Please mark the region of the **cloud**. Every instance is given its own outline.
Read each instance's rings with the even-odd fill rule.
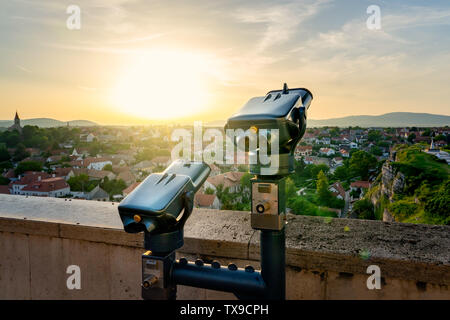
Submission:
[[[259,9],[253,6],[250,8],[240,8],[234,13],[234,17],[240,22],[248,24],[262,24],[264,26],[257,48],[257,52],[261,52],[270,47],[276,46],[289,40],[299,31],[299,26],[307,20],[315,15],[327,4],[331,2],[330,0],[320,0],[318,1],[296,1],[285,4],[270,5]]]
[[[16,65],[17,68],[27,73],[31,73],[33,72],[29,69],[25,67],[20,65]]]
[[[400,8],[399,13],[383,14],[386,10],[381,10],[382,18],[382,28],[383,28],[389,31],[393,31],[406,28],[410,29],[418,27],[442,25],[450,25],[450,9],[446,8],[435,8],[419,6],[404,6]]]

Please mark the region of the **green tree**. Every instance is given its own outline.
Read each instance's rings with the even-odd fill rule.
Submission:
[[[287,199],[294,197],[296,197],[296,187],[294,181],[289,176],[286,180],[285,186],[286,198]]]
[[[317,215],[317,206],[310,202],[306,199],[303,197],[295,197],[297,198],[292,198],[288,200],[287,204],[294,214],[299,215],[309,215],[313,216]]]
[[[372,202],[367,199],[363,199],[354,203],[352,211],[356,214],[359,219],[374,220],[375,220],[375,215],[374,208]]]
[[[416,134],[414,133],[413,133],[409,135],[407,139],[408,142],[413,143],[416,138]]]
[[[4,146],[0,146],[0,162],[9,161],[11,158],[11,156],[8,151],[6,147]]]
[[[381,148],[380,148],[377,146],[372,146],[370,150],[370,154],[371,153],[376,156],[381,156],[383,152],[382,152]]]
[[[15,174],[18,175],[25,173],[23,172],[32,171],[42,171],[42,165],[40,162],[32,161],[27,161],[19,163],[15,170]]]
[[[205,190],[205,194],[207,194],[211,195],[215,193],[214,189],[213,189],[209,187],[208,186]]]
[[[353,153],[349,162],[350,169],[355,176],[360,176],[362,180],[367,180],[369,176],[370,171],[377,167],[377,162],[376,158],[372,155],[364,151],[360,150]]]
[[[442,184],[438,191],[426,202],[425,207],[426,212],[433,217],[437,217],[441,219],[443,224],[450,225],[450,180],[448,180]]]
[[[10,181],[9,179],[4,177],[0,175],[0,185],[7,185],[11,182]]]
[[[255,176],[247,172],[245,173],[244,173],[240,180],[241,186],[241,190],[246,192],[249,193],[251,189],[251,179]]]
[[[350,177],[350,172],[349,168],[345,165],[341,166],[340,166],[335,169],[333,176],[336,180],[342,180],[340,181],[348,180]]]
[[[16,161],[20,161],[30,156],[30,155],[26,150],[25,146],[21,143],[20,142],[17,146],[13,156],[13,160]]]
[[[80,174],[80,175],[69,178],[68,183],[69,184],[72,191],[87,192],[89,192],[93,190],[97,184],[98,183],[94,181],[90,181],[88,175],[84,174]]]
[[[382,136],[381,132],[380,132],[376,130],[370,130],[368,133],[368,140],[372,142],[379,142],[377,141],[381,140]]]
[[[109,171],[113,172],[113,169],[111,164],[106,164],[103,168],[103,170]]]
[[[122,192],[127,186],[125,182],[121,179],[117,180],[117,179],[110,180],[106,177],[103,182],[103,183],[100,184],[100,187],[107,192],[111,196],[118,194],[122,194]]]
[[[248,172],[249,168],[248,165],[244,164],[240,164],[239,166],[238,164],[238,171],[241,172]]]
[[[317,192],[319,200],[319,202],[323,204],[327,204],[329,201],[332,195],[330,191],[329,190],[329,182],[327,177],[324,173],[323,171],[320,171],[317,177],[317,184],[316,182],[317,188]]]

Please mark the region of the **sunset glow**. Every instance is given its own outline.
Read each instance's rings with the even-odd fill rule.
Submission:
[[[121,0],[114,2],[78,0],[80,23],[68,22],[67,3],[47,0],[35,1],[5,1],[0,12],[0,96],[2,100],[0,119],[11,119],[17,109],[24,119],[47,117],[63,120],[87,119],[100,124],[120,125],[149,124],[156,121],[200,121],[208,122],[223,121],[244,105],[249,97],[262,95],[287,83],[292,87],[308,87],[314,94],[315,103],[308,113],[309,119],[324,119],[358,115],[377,115],[394,112],[423,112],[448,115],[450,60],[450,9],[448,1],[391,1],[380,4],[380,28],[368,28],[368,6],[374,4],[366,1],[304,0],[231,2],[219,0],[175,1],[168,4],[163,1]]]
[[[130,60],[130,64],[126,66],[123,74],[119,76],[117,83],[111,93],[111,101],[120,111],[148,119],[175,119],[198,113],[207,107],[207,84],[205,80],[205,74],[204,65],[199,58],[191,54],[166,51],[159,51],[140,55]]]

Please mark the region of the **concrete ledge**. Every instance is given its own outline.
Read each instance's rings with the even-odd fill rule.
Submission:
[[[359,284],[365,282],[367,266],[375,264],[381,268],[383,280],[403,281],[420,293],[425,284],[439,292],[432,297],[450,297],[448,289],[450,282],[450,227],[406,224],[346,219],[330,219],[315,217],[289,215],[286,233],[288,278],[296,277],[311,278],[311,282],[303,283],[304,290],[318,291],[309,295],[297,288],[289,289],[293,298],[333,298],[333,292],[342,292],[339,286],[330,293],[336,281],[355,281]],[[27,242],[23,236],[34,236],[51,246],[57,245],[44,239],[66,239],[78,248],[74,241],[82,241],[84,247],[89,243],[100,248],[124,247],[119,251],[137,260],[124,262],[116,251],[109,249],[108,259],[116,262],[115,269],[132,263],[135,271],[139,262],[139,253],[143,245],[143,235],[124,233],[115,203],[91,201],[0,195],[0,231],[9,239],[12,232],[21,244]],[[185,228],[185,244],[179,253],[192,257],[246,263],[259,260],[259,232],[250,229],[250,213],[201,209],[195,209]],[[35,254],[47,255],[48,259],[56,259],[49,255],[51,247],[32,245]],[[0,259],[0,278],[4,272],[1,265],[5,265]],[[43,268],[33,263],[30,268]],[[8,266],[12,268],[15,264],[8,260]],[[135,292],[129,297],[134,298],[139,294]],[[140,281],[134,274],[133,281]],[[123,298],[112,293],[108,297],[114,296]],[[7,242],[2,245],[7,249]],[[2,259],[12,258],[7,255]],[[407,285],[399,284],[399,288]]]

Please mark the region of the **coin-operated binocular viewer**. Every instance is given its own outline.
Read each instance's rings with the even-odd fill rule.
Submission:
[[[228,119],[225,129],[238,129],[245,134],[235,136],[235,144],[244,151],[249,152],[250,173],[257,175],[252,179],[252,200],[251,227],[261,231],[261,271],[256,271],[251,265],[241,269],[232,264],[225,268],[215,261],[211,264],[205,264],[200,260],[189,262],[184,258],[176,260],[174,252],[183,245],[183,227],[193,209],[194,194],[204,183],[210,172],[209,166],[202,162],[176,160],[162,173],[151,174],[129,195],[119,204],[119,213],[126,232],[133,233],[144,232],[144,246],[147,251],[142,256],[142,298],[147,299],[176,299],[176,285],[183,285],[222,291],[231,292],[241,299],[285,299],[285,177],[294,171],[294,149],[306,130],[306,112],[312,100],[312,94],[306,89],[288,89],[286,83],[282,90],[271,91],[264,96],[253,98],[237,113]],[[268,157],[269,161],[259,161],[262,156]]]

